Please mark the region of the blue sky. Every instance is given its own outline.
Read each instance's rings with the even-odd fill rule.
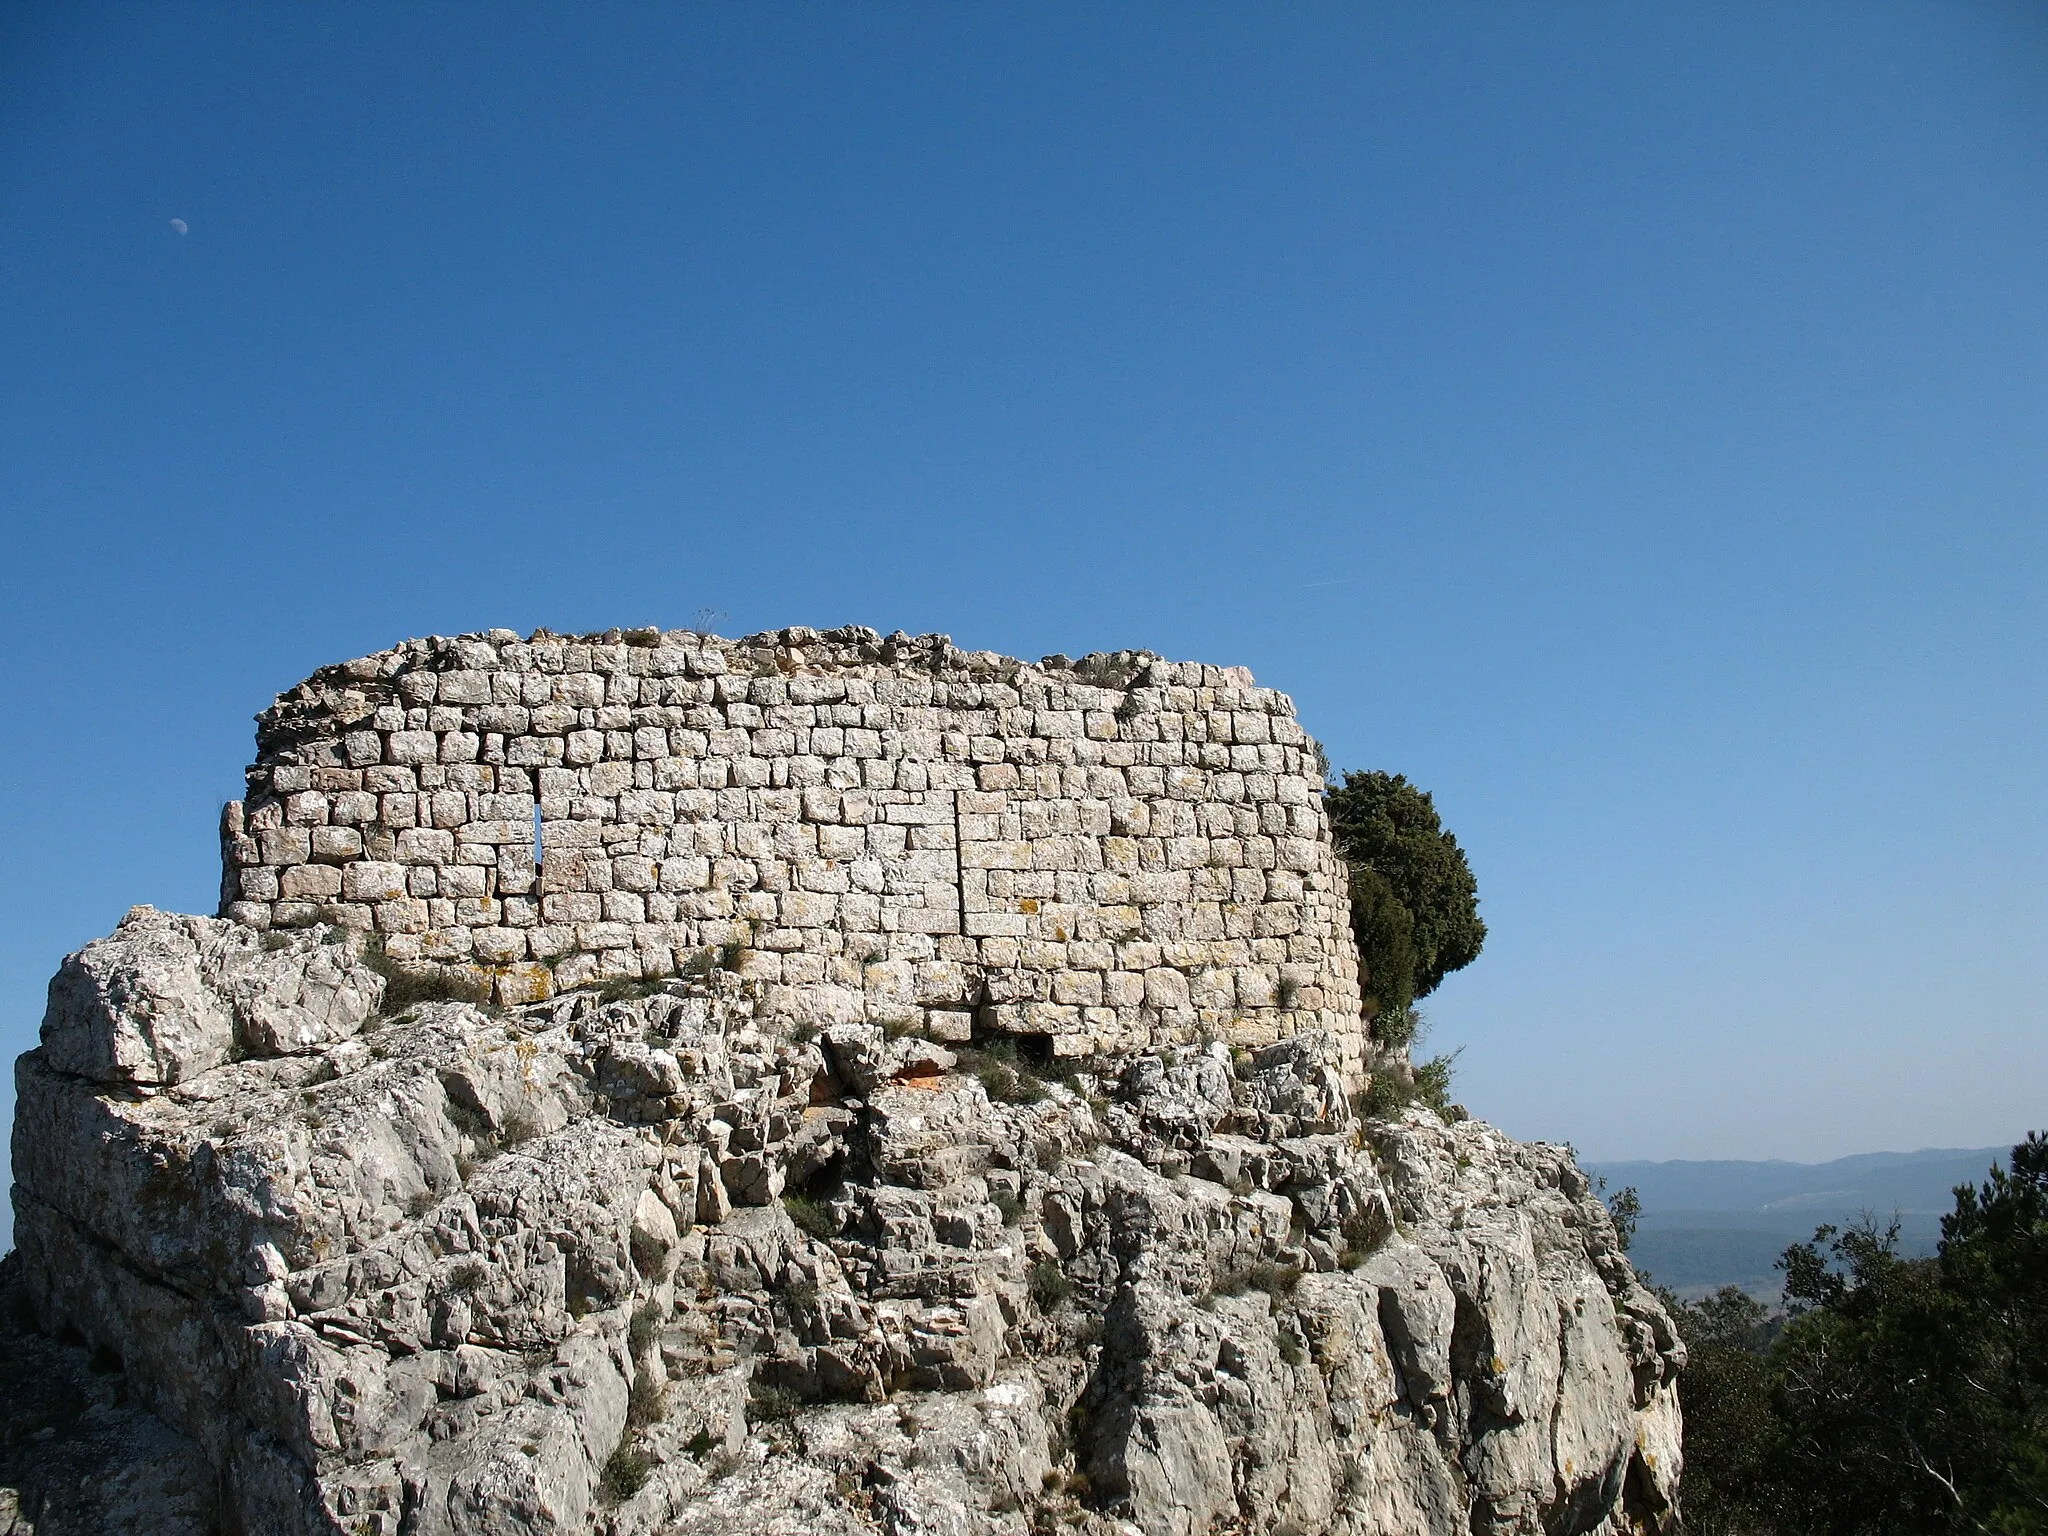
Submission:
[[[1490,944],[1430,1005],[1474,1112],[1601,1157],[1788,1157],[2005,1141],[2048,1121],[2048,602],[2048,15],[2035,6],[1857,4],[1791,6],[10,6],[0,17],[0,596],[6,620],[0,1050],[30,1045],[54,964],[137,902],[212,910],[217,805],[237,792],[255,710],[314,667],[418,634],[503,626],[875,624],[1031,656],[1129,646],[1250,667],[1291,694],[1338,764],[1400,769],[1431,789],[1478,871]]]

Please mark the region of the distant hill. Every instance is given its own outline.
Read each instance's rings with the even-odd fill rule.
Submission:
[[[1611,1191],[1633,1184],[1642,1200],[1643,1213],[1631,1257],[1658,1282],[1690,1296],[1732,1283],[1761,1296],[1776,1296],[1780,1281],[1774,1262],[1787,1245],[1810,1237],[1818,1224],[1844,1225],[1868,1213],[1882,1223],[1898,1216],[1904,1252],[1931,1253],[1939,1233],[1939,1218],[1953,1209],[1953,1189],[1957,1184],[1982,1182],[1992,1164],[2003,1166],[2011,1148],[1998,1147],[1861,1154],[1814,1165],[1782,1161],[1635,1161],[1586,1164],[1588,1170],[1605,1177]]]

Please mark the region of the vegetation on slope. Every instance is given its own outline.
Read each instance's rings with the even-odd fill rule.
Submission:
[[[1935,1257],[1914,1259],[1897,1254],[1897,1227],[1820,1228],[1813,1241],[1788,1248],[1782,1261],[1789,1316],[1777,1319],[1734,1287],[1691,1306],[1666,1296],[1691,1352],[1681,1389],[1685,1415],[1684,1528],[1701,1536],[1863,1536],[1907,1532],[2019,1535],[2048,1532],[2048,1139],[2035,1132],[1980,1186],[1959,1186]]]

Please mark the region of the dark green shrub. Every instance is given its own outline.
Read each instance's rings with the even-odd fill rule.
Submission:
[[[2018,1535],[2048,1531],[2048,1138],[2034,1132],[1982,1186],[1959,1185],[1934,1258],[1900,1256],[1897,1223],[1821,1229],[1781,1258],[1789,1316],[1779,1319],[1733,1288],[1691,1306],[1666,1298],[1689,1349],[1684,1393],[1686,1530],[1709,1536],[1889,1536],[1893,1532]]]
[[[649,1304],[643,1304],[635,1309],[629,1325],[629,1349],[636,1358],[644,1353],[653,1343],[659,1328],[659,1314],[656,1308]]]
[[[1397,1114],[1417,1097],[1413,1082],[1393,1070],[1382,1070],[1374,1073],[1366,1089],[1352,1098],[1352,1110],[1362,1119],[1385,1119]]]
[[[1445,976],[1477,958],[1487,931],[1478,914],[1476,880],[1456,839],[1442,827],[1431,797],[1399,775],[1353,771],[1325,793],[1334,843],[1349,867],[1354,935],[1365,972],[1364,984],[1372,1014],[1397,1011],[1435,990]]]
[[[481,1289],[487,1278],[486,1268],[480,1261],[470,1260],[453,1266],[450,1271],[448,1283],[451,1290],[462,1293],[474,1292]]]
[[[793,1315],[807,1313],[816,1307],[819,1296],[818,1286],[810,1280],[797,1275],[784,1282],[780,1293],[786,1306]]]
[[[1388,1234],[1372,1213],[1362,1209],[1353,1211],[1343,1219],[1340,1229],[1344,1244],[1339,1256],[1340,1266],[1346,1270],[1357,1270],[1383,1245]]]
[[[1461,1050],[1435,1056],[1415,1066],[1415,1097],[1441,1116],[1449,1109],[1451,1089],[1456,1058],[1463,1052]]]
[[[1405,1050],[1422,1031],[1424,1022],[1418,1009],[1410,1005],[1402,1007],[1382,1009],[1372,1021],[1371,1033],[1374,1040],[1389,1050]]]
[[[1755,1532],[1762,1536],[1798,1529],[1780,1524],[1773,1514],[1779,1501],[1771,1486],[1771,1464],[1780,1431],[1772,1415],[1769,1349],[1782,1320],[1771,1316],[1768,1307],[1730,1285],[1711,1298],[1689,1304],[1668,1292],[1660,1293],[1688,1348],[1688,1364],[1683,1378],[1686,1531],[1718,1536]]]
[[[1640,1220],[1642,1205],[1637,1189],[1631,1184],[1605,1199],[1616,1229],[1619,1245],[1624,1252],[1630,1250]],[[1599,1183],[1604,1191],[1605,1183],[1604,1178]]]
[[[803,1400],[798,1394],[784,1387],[758,1382],[750,1386],[748,1418],[753,1422],[765,1424],[787,1423],[795,1418],[802,1408]]]
[[[1018,1195],[1006,1189],[999,1188],[991,1193],[991,1202],[996,1206],[1006,1227],[1015,1227],[1022,1221],[1025,1211],[1024,1203]]]
[[[793,1223],[809,1236],[821,1240],[829,1240],[838,1234],[829,1206],[802,1194],[798,1193],[784,1195],[783,1204]]]
[[[1042,1260],[1031,1268],[1028,1285],[1031,1297],[1042,1313],[1053,1311],[1073,1295],[1073,1284],[1057,1263]]]
[[[1390,881],[1371,867],[1354,867],[1348,881],[1353,938],[1360,957],[1360,977],[1369,1012],[1375,1017],[1384,1013],[1402,1014],[1417,992],[1417,963],[1413,915],[1397,896]]]
[[[599,1482],[600,1499],[606,1504],[615,1505],[635,1495],[645,1486],[653,1464],[644,1451],[630,1445],[621,1445],[606,1461]]]
[[[631,978],[619,977],[603,982],[598,989],[598,998],[601,1003],[643,999],[654,995],[661,990],[664,983],[664,978]]]
[[[505,1147],[517,1146],[536,1139],[544,1134],[544,1127],[539,1118],[526,1106],[522,1105],[508,1112],[500,1140]]]
[[[1281,1265],[1266,1260],[1253,1264],[1246,1276],[1246,1285],[1275,1297],[1291,1296],[1298,1284],[1303,1271],[1299,1265]]]

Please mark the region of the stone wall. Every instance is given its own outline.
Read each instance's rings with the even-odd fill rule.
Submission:
[[[1062,1056],[1214,1034],[1249,1045],[1323,1028],[1355,1074],[1364,1036],[1343,874],[1329,839],[1314,751],[1285,695],[1255,687],[1248,672],[1125,652],[1031,664],[918,637],[854,629],[777,631],[736,641],[680,630],[521,638],[510,631],[417,641],[320,671],[261,715],[246,799],[225,808],[222,914],[261,929],[330,923],[379,932],[394,962],[468,967],[509,1003],[601,979],[661,976],[717,963],[759,979],[770,1010],[813,1024],[876,1019],[950,1041],[987,1031],[1046,1037]]]

